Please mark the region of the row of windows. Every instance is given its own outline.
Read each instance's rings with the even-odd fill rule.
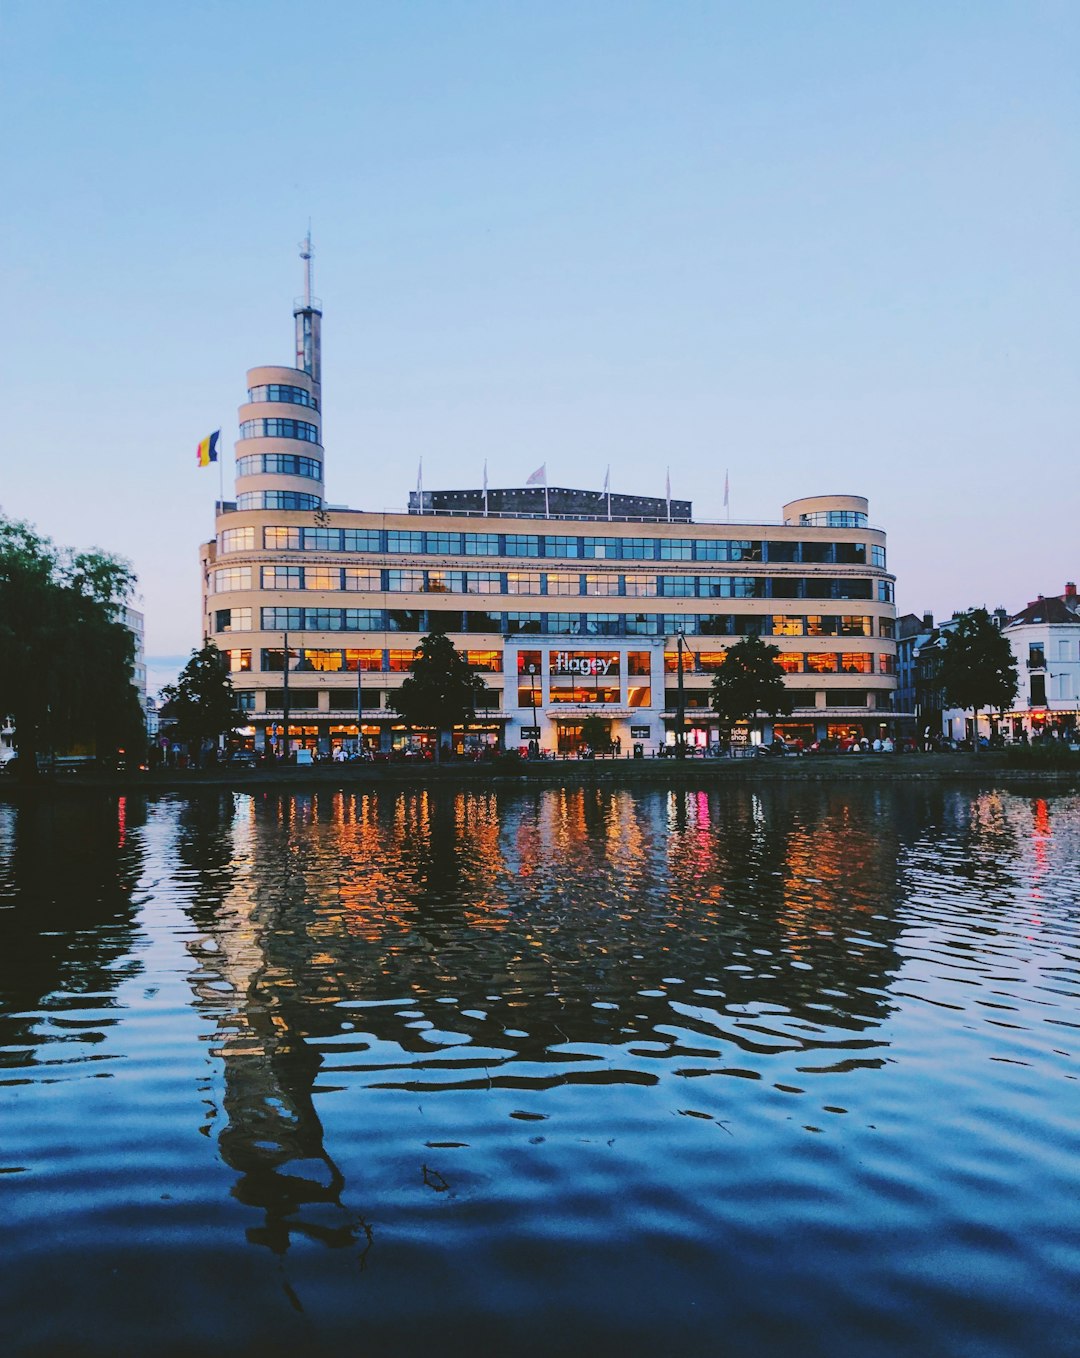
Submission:
[[[248,388],[248,402],[253,403],[287,403],[305,406],[317,410],[318,402],[314,394],[299,386],[280,384],[271,384]]]
[[[696,633],[704,635],[753,635],[777,637],[805,636],[816,637],[874,637],[874,619],[868,615],[794,615],[782,614],[766,615],[718,614],[707,617],[713,625],[706,632],[703,618],[697,620]],[[252,631],[252,609],[248,607],[217,609],[215,615],[215,633]],[[891,618],[877,618],[877,636],[889,640],[895,633],[895,620]],[[427,610],[429,618],[445,618],[450,615]],[[455,612],[452,616],[456,618],[463,616]],[[509,616],[542,616],[513,614]],[[396,614],[402,610],[391,610]]]
[[[319,431],[315,424],[305,421],[289,418],[272,417],[253,419],[242,422],[239,429],[240,440],[266,437],[289,438],[318,444],[319,440]]]
[[[408,530],[347,529],[274,526],[262,530],[265,549],[280,550],[362,551],[450,555],[502,556],[532,558],[782,563],[864,565],[868,562],[867,544],[860,543],[745,540],[591,537]],[[253,527],[226,530],[221,537],[221,551],[254,550],[257,530]],[[885,569],[885,547],[873,543],[868,550],[870,566]]]
[[[325,608],[273,606],[261,608],[261,631],[372,631],[471,633],[629,636],[694,635],[771,635],[772,618],[727,614],[673,614],[561,613],[401,609]],[[837,630],[821,630],[821,619],[807,618],[808,635],[843,635]]]
[[[413,649],[290,648],[289,653],[289,672],[351,672],[398,673],[411,671],[415,653]],[[497,650],[466,650],[462,654],[473,671],[501,673],[503,653]],[[285,667],[285,649],[264,648],[258,653],[261,671],[281,673]],[[250,648],[224,650],[231,672],[251,671],[253,654]]]
[[[271,453],[245,456],[236,461],[236,477],[243,477],[265,473],[278,473],[320,480],[323,474],[322,463],[316,459],[290,454]]]
[[[801,526],[821,526],[851,528],[866,527],[868,523],[868,515],[864,512],[836,509],[802,514],[799,521]]]
[[[326,693],[326,711],[356,712],[356,691],[295,688],[290,687],[289,702],[291,712],[323,710],[319,695]],[[386,689],[368,689],[361,694],[363,710],[382,708],[392,712],[397,711],[396,700],[399,688]],[[473,701],[474,710],[500,710],[502,695],[499,690],[488,689],[477,693]],[[284,706],[284,689],[268,689],[264,690],[266,711],[281,711]],[[254,711],[254,691],[245,710]]]
[[[261,567],[259,579],[262,590],[370,591],[375,592],[447,594],[645,597],[676,598],[808,599],[873,599],[873,581],[859,578],[736,576],[603,576],[485,571],[435,571],[316,566],[269,565]],[[213,590],[217,592],[252,588],[252,567],[225,567],[213,571]],[[878,581],[878,600],[891,601],[890,582]]]
[[[289,491],[259,491],[240,494],[236,499],[237,510],[269,509],[274,510],[308,510],[315,511],[321,508],[322,500],[318,495]]]

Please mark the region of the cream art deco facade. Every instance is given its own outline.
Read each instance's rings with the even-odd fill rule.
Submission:
[[[681,718],[692,746],[716,740],[717,722],[708,705],[708,688],[727,647],[752,632],[778,647],[796,707],[775,732],[808,740],[851,734],[874,736],[892,722],[896,656],[893,578],[887,570],[885,533],[869,525],[867,500],[848,494],[792,500],[779,523],[694,523],[689,502],[540,487],[414,493],[401,513],[352,510],[325,504],[319,305],[308,293],[296,306],[296,367],[258,367],[248,373],[248,399],[240,409],[234,501],[218,505],[215,539],[202,547],[204,632],[228,655],[236,692],[251,722],[245,736],[258,747],[281,751],[287,704],[290,747],[398,749],[429,743],[433,734],[408,732],[396,714],[395,697],[420,639],[430,631],[446,631],[487,683],[473,720],[453,734],[455,748],[540,746],[547,751],[573,751],[586,716],[601,717],[623,753],[639,743],[647,754],[672,741]]]

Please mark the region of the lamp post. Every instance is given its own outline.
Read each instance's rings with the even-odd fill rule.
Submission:
[[[683,760],[686,754],[685,735],[685,698],[683,653],[684,645],[684,637],[683,632],[679,631],[676,636],[677,648],[677,705],[676,728],[676,757]]]
[[[357,702],[357,721],[358,727],[357,754],[359,758],[363,753],[362,705],[362,654],[358,647],[357,652],[357,688],[356,692]]]

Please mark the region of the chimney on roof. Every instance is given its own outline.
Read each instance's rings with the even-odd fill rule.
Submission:
[[[1077,587],[1075,582],[1070,581],[1066,582],[1064,598],[1067,602],[1071,601],[1075,602],[1077,598]]]
[[[933,613],[928,611],[924,611],[922,622],[924,627],[928,629],[932,629],[934,625]]]

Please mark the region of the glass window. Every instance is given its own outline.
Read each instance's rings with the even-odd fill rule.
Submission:
[[[286,590],[300,590],[303,586],[303,572],[300,566],[263,566],[261,570],[261,587],[265,590],[281,589]]]
[[[772,563],[792,563],[800,560],[799,543],[795,541],[785,540],[770,540],[767,544],[767,560]]]
[[[619,538],[609,537],[585,537],[583,541],[583,554],[585,558],[602,559],[618,559],[620,542]]]
[[[338,608],[316,608],[304,609],[305,621],[305,630],[318,631],[337,631],[342,629],[342,610]]]
[[[517,670],[520,675],[527,675],[534,672],[539,676],[541,669],[541,652],[537,650],[523,650],[518,652]]]
[[[466,533],[464,537],[464,551],[466,555],[485,556],[499,556],[499,546],[498,535],[494,533]]]
[[[697,597],[696,577],[688,575],[679,575],[675,576],[660,576],[658,580],[660,595],[667,597]]]
[[[546,586],[546,594],[551,595],[579,595],[581,591],[581,577],[577,574],[572,574],[548,572],[545,576]]]
[[[541,629],[542,614],[538,612],[526,612],[512,611],[506,613],[506,630],[508,634],[527,633],[539,633]]]
[[[585,576],[585,591],[587,595],[600,596],[619,595],[619,576],[609,573],[602,574],[590,574]]]
[[[226,649],[223,653],[226,658],[230,672],[243,672],[251,670],[252,653],[250,649]]]
[[[389,530],[387,534],[387,550],[391,552],[414,553],[421,553],[423,549],[423,532],[417,531]]]
[[[473,610],[465,613],[466,630],[471,633],[503,633],[503,616],[501,612],[493,612],[478,610]]]
[[[318,495],[289,491],[257,491],[238,495],[236,503],[237,509],[242,511],[259,509],[278,510],[319,510],[323,503]]]
[[[764,585],[764,578],[749,576],[702,576],[700,579],[703,593],[710,597],[728,597],[747,598],[758,597],[759,587]]]
[[[397,673],[410,672],[416,652],[412,649],[390,649],[388,653],[388,668],[390,672]]]
[[[651,672],[651,659],[649,651],[632,651],[627,653],[627,675],[632,676],[649,676]]]
[[[372,609],[346,608],[342,610],[344,629],[351,631],[384,631],[385,625],[383,610]]]
[[[473,594],[499,594],[503,592],[501,573],[496,571],[468,571],[465,577],[466,592]]]
[[[835,510],[819,511],[800,515],[800,524],[804,526],[819,526],[853,528],[866,527],[868,523],[867,514],[863,512]]]
[[[274,417],[248,420],[241,423],[239,429],[240,440],[265,437],[295,439],[312,443],[318,443],[319,439],[317,426],[309,422],[295,419]]]
[[[579,540],[576,536],[572,537],[568,536],[549,535],[544,537],[544,556],[553,558],[562,557],[578,557],[580,553],[579,548]]]
[[[254,690],[238,690],[234,692],[234,699],[238,710],[245,712],[253,712],[255,709],[255,694]]]
[[[252,630],[252,608],[233,608],[216,610],[215,617],[215,632],[248,631]]]
[[[802,562],[813,564],[825,564],[832,563],[834,558],[834,544],[823,541],[808,541],[802,543]]]
[[[802,671],[804,661],[804,657],[802,653],[782,651],[776,662],[785,673],[798,673]]]
[[[337,672],[343,669],[343,657],[340,649],[315,649],[305,648],[299,652],[299,662],[295,668],[302,670],[310,670],[324,672]]]
[[[621,622],[621,615],[617,613],[586,613],[585,618],[586,632],[595,635],[620,635],[622,631]]]
[[[699,652],[696,656],[697,665],[700,670],[707,673],[715,673],[724,662],[726,655],[726,650],[709,652]]]
[[[298,386],[281,384],[268,384],[248,389],[248,402],[253,403],[288,403],[306,406],[313,409],[318,409],[318,402],[313,394]]]
[[[896,623],[894,618],[880,617],[878,620],[878,636],[884,638],[895,638],[896,632]]]
[[[318,480],[322,478],[322,463],[316,459],[290,454],[281,454],[275,453],[251,455],[240,458],[236,463],[236,474],[238,478],[268,473],[289,475]]]
[[[261,611],[261,631],[298,631],[302,629],[303,610],[298,607],[263,607]]]
[[[308,590],[339,590],[341,586],[341,571],[337,568],[309,566],[305,567],[304,580],[304,587]]]
[[[346,591],[379,591],[382,587],[382,571],[356,567],[345,567],[343,574],[343,586]]]
[[[379,530],[355,529],[343,529],[343,546],[345,551],[371,551],[376,552],[381,550],[381,535]]]
[[[839,628],[839,620],[836,616],[820,615],[809,615],[806,620],[807,628],[807,635],[814,636],[826,636],[837,635]]]
[[[804,618],[797,616],[783,614],[773,615],[772,624],[772,636],[800,636],[804,634]]]
[[[299,550],[301,546],[301,528],[280,526],[264,528],[264,547],[268,550]]]
[[[838,564],[847,564],[866,565],[866,545],[859,543],[842,543],[835,543],[835,559]]]
[[[842,615],[839,620],[839,634],[845,636],[872,636],[872,620],[869,616],[855,615]]]
[[[822,653],[807,653],[806,658],[807,671],[816,673],[822,673],[837,672],[837,654],[830,652]]]
[[[871,555],[871,565],[876,568],[886,569],[886,550],[884,546],[879,544],[872,544],[870,549]]]
[[[306,550],[339,551],[341,546],[341,530],[329,528],[304,528],[303,533],[303,545]]]
[[[465,655],[466,662],[471,669],[478,671],[497,673],[502,673],[502,652],[497,650],[466,650]]]
[[[539,537],[532,535],[506,534],[506,555],[516,557],[539,557]]]
[[[548,613],[547,618],[547,629],[550,633],[558,635],[571,635],[580,633],[580,613]]]
[[[653,575],[638,574],[623,576],[625,593],[628,597],[654,597],[657,593],[657,577]]]
[[[840,655],[840,671],[844,673],[851,673],[868,674],[872,672],[872,654],[860,652],[845,652]]]
[[[461,555],[461,534],[457,532],[434,531],[424,533],[427,553],[447,555]]]
[[[428,608],[427,613],[427,628],[429,632],[444,634],[461,632],[463,628],[463,615],[460,610],[440,608]]]
[[[659,559],[664,560],[691,560],[693,553],[693,540],[660,538],[659,543]]]
[[[388,630],[399,631],[418,632],[422,630],[422,615],[421,610],[413,609],[388,609],[387,614]]]
[[[220,536],[220,549],[222,553],[254,550],[255,541],[255,530],[253,526],[223,530]]]
[[[235,590],[249,590],[252,586],[252,572],[250,567],[230,567],[215,570],[212,574],[213,590],[217,593]]]
[[[894,655],[882,653],[878,655],[878,673],[886,675],[894,675],[896,672],[896,659]]]
[[[430,593],[460,593],[465,591],[465,574],[461,571],[439,570],[428,570],[427,575],[426,591]]]
[[[639,613],[624,615],[624,630],[627,635],[636,636],[655,636],[660,634],[660,616],[652,614]]]
[[[355,672],[380,672],[383,668],[383,652],[378,649],[354,649],[346,648],[344,652],[345,670]]]
[[[387,589],[391,592],[424,592],[424,572],[420,570],[408,570],[390,569],[387,573]]]
[[[541,574],[537,572],[507,572],[507,594],[541,594]]]
[[[621,544],[621,551],[623,559],[644,560],[653,560],[656,556],[656,543],[654,538],[623,538]]]
[[[879,601],[891,603],[894,602],[894,586],[891,581],[879,580],[877,590],[877,597]],[[870,581],[857,583],[866,584],[867,592],[865,596],[861,595],[857,596],[853,595],[849,597],[870,597],[869,588]]]

